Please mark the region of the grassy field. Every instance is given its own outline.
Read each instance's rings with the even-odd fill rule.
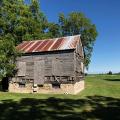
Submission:
[[[90,75],[85,78],[86,87],[84,91],[83,91],[77,95],[53,95],[33,94],[22,94],[6,93],[0,92],[0,120],[120,120],[120,75]]]

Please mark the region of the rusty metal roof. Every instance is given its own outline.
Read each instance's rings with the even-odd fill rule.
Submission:
[[[74,36],[63,37],[61,38],[56,38],[44,40],[40,40],[28,41],[24,41],[20,44],[17,46],[17,49],[23,52],[23,53],[27,53],[40,52],[50,51],[63,50],[75,49],[77,45],[80,40],[80,35],[76,35]]]

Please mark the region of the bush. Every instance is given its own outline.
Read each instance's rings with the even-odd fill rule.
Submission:
[[[110,71],[106,74],[111,75],[113,74],[112,71]]]
[[[87,73],[83,74],[86,76],[89,74]]]

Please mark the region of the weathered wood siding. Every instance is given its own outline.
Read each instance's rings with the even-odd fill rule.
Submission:
[[[76,49],[75,52],[74,57],[75,61],[74,66],[75,64],[74,69],[75,67],[75,73],[76,79],[81,79],[79,78],[83,77],[84,73],[84,66],[83,62],[84,64],[84,59],[83,48],[81,43],[79,40],[79,44],[78,44]]]
[[[79,81],[82,76],[83,78],[84,68],[83,62],[84,58],[83,54],[82,43],[81,45],[80,41],[75,50],[71,50],[57,51],[48,52],[36,53],[26,54],[17,59],[18,69],[18,77],[21,77],[22,75],[22,79],[31,79],[33,80],[35,84],[44,84],[44,82],[53,81],[55,80],[65,82],[73,82]]]
[[[34,73],[34,62],[26,62],[26,76],[32,79],[33,79]]]
[[[63,61],[59,58],[54,58],[52,61],[52,74],[55,76],[59,76],[63,74],[63,63],[62,65]]]
[[[45,64],[44,66],[44,60],[39,60],[41,61],[35,61],[34,66],[34,84],[44,84],[44,68]]]
[[[46,77],[59,76],[59,77],[62,76],[62,77],[67,76],[73,77],[75,72],[74,71],[74,51],[72,50],[73,51],[68,51],[58,52],[58,51],[51,54],[47,53],[37,55],[33,54],[33,55],[22,56],[19,58],[18,58],[17,62],[19,63],[21,62],[26,63],[26,66],[25,77],[23,78],[28,79],[34,79],[34,83],[37,84],[44,84],[44,81]],[[56,79],[55,77],[54,79]]]
[[[17,65],[18,69],[18,76],[25,76],[26,74],[26,62],[20,61],[20,63],[19,61]]]

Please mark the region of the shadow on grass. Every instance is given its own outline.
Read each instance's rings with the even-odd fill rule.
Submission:
[[[90,96],[85,99],[76,99],[78,100],[70,99],[66,99],[54,98],[52,97],[48,99],[41,99],[27,98],[21,99],[22,100],[18,102],[11,100],[2,100],[0,103],[0,120],[85,120],[89,119],[93,120],[93,119],[112,120],[120,120],[120,99],[110,98],[112,97],[94,96]]]
[[[103,80],[110,81],[117,81],[115,82],[119,81],[120,83],[120,79],[105,79]]]
[[[2,91],[2,81],[0,79],[0,91]]]

